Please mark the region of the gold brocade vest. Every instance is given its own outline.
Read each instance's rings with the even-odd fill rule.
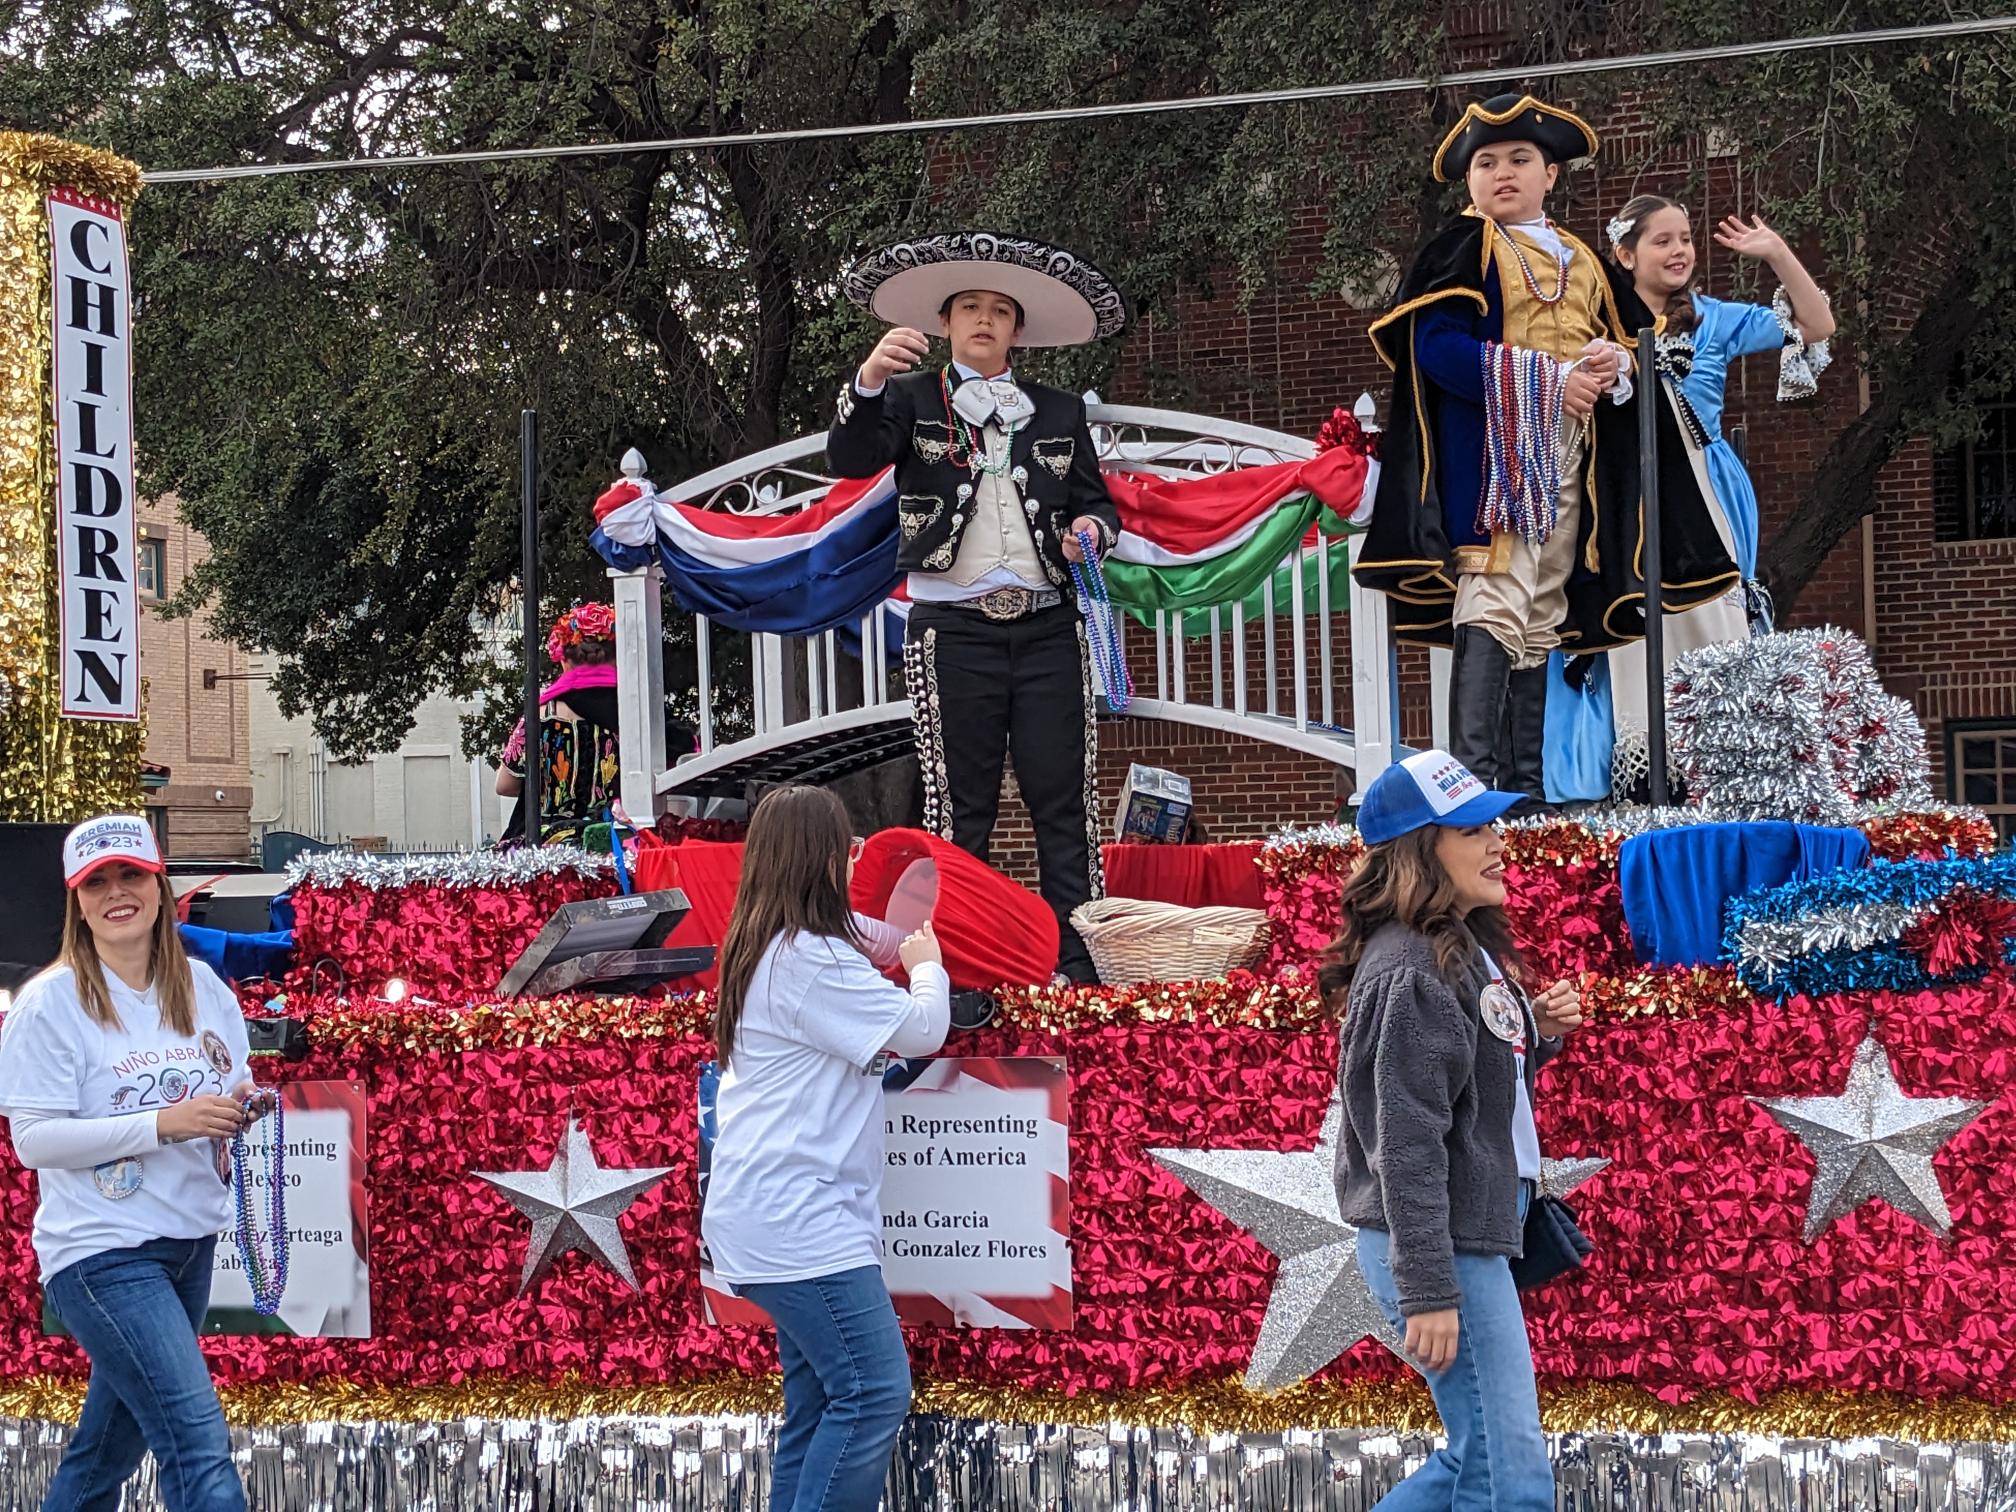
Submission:
[[[1604,278],[1594,253],[1570,236],[1562,238],[1573,254],[1567,268],[1568,294],[1552,304],[1542,301],[1553,297],[1561,274],[1555,256],[1523,233],[1486,222],[1485,253],[1495,264],[1501,287],[1503,315],[1502,343],[1545,353],[1565,362],[1577,359],[1591,340],[1611,336],[1604,295]],[[1536,298],[1526,281],[1529,268],[1542,297]],[[1516,242],[1517,252],[1524,255],[1524,269],[1519,256],[1506,242]]]
[[[1567,296],[1548,304],[1562,276],[1555,255],[1523,232],[1503,227],[1485,218],[1484,257],[1497,268],[1503,314],[1501,343],[1547,354],[1562,362],[1578,359],[1591,341],[1601,337],[1616,339],[1609,319],[1604,276],[1594,253],[1577,239],[1559,232],[1572,254],[1567,269]],[[1459,574],[1501,574],[1510,569],[1514,536],[1498,532],[1488,545],[1458,547],[1453,554]],[[1585,473],[1585,493],[1590,458],[1581,453],[1577,461]],[[1542,297],[1527,285],[1527,268]],[[1590,541],[1592,571],[1595,538]]]

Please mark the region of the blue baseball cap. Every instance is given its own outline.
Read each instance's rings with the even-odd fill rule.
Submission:
[[[1368,846],[1384,843],[1426,826],[1461,828],[1491,823],[1521,801],[1525,794],[1490,790],[1454,757],[1438,749],[1418,753],[1386,769],[1370,786],[1358,811],[1358,831]]]

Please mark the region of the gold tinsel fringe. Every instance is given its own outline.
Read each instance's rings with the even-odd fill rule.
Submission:
[[[72,188],[88,196],[130,206],[140,193],[142,182],[140,166],[109,151],[45,135],[0,130],[0,181],[17,177],[41,192],[58,187]]]
[[[1337,1380],[1306,1383],[1278,1393],[1256,1394],[1233,1376],[1176,1388],[1076,1394],[921,1378],[916,1385],[914,1409],[972,1419],[1040,1424],[1184,1426],[1198,1433],[1367,1428],[1433,1432],[1438,1422],[1428,1393],[1416,1382]],[[228,1418],[244,1426],[320,1421],[440,1422],[461,1419],[549,1419],[750,1415],[781,1411],[781,1379],[767,1376],[727,1376],[679,1384],[616,1388],[571,1377],[553,1384],[491,1376],[453,1385],[394,1387],[336,1381],[226,1387],[220,1393]],[[1883,1436],[1921,1442],[2016,1442],[2016,1407],[1966,1399],[1921,1399],[1897,1393],[1780,1392],[1754,1403],[1716,1392],[1683,1404],[1666,1404],[1640,1388],[1615,1383],[1565,1383],[1541,1388],[1542,1425],[1551,1432],[1710,1433],[1837,1439]],[[83,1380],[45,1375],[0,1383],[0,1416],[74,1422],[84,1396]]]
[[[127,206],[140,190],[140,168],[108,152],[44,136],[0,131],[0,291],[0,415],[0,679],[0,820],[73,822],[109,809],[139,809],[142,730],[135,724],[61,718],[56,556],[55,449],[51,411],[48,190],[62,186]]]

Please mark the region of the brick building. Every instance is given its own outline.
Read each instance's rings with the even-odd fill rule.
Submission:
[[[1990,810],[2006,838],[2016,831],[2016,397],[1989,412],[1984,439],[1940,455],[1921,440],[1881,470],[1875,512],[1838,544],[1784,620],[1786,627],[1838,623],[1867,640],[1887,688],[1912,702],[1926,728],[1937,795]],[[1299,215],[1273,284],[1240,303],[1228,278],[1214,300],[1190,291],[1131,333],[1108,397],[1122,403],[1156,403],[1312,437],[1332,409],[1370,390],[1385,415],[1388,380],[1364,333],[1383,300],[1314,299],[1304,293],[1328,228],[1320,211]],[[1102,795],[1110,801],[1134,759],[1190,774],[1211,839],[1254,838],[1286,822],[1327,817],[1350,780],[1318,760],[1241,737],[1123,719],[1102,727]],[[1744,452],[1758,493],[1764,541],[1781,529],[1832,441],[1869,401],[1852,352],[1842,351],[1811,403],[1778,404],[1774,362],[1750,358],[1731,372],[1725,429]],[[1562,219],[1588,241],[1630,194],[1662,187],[1655,176],[1598,164],[1574,172]],[[1426,654],[1402,652],[1403,737],[1419,743],[1429,735]],[[1742,210],[1740,163],[1713,157],[1695,224]],[[1703,239],[1701,283],[1724,297],[1768,298],[1770,290],[1738,290],[1733,257]],[[1596,121],[1610,163],[1642,161],[1629,115]],[[996,843],[1018,871],[1034,861],[1024,818],[1011,802]]]
[[[177,500],[166,498],[141,502],[138,556],[141,662],[148,767],[147,808],[170,858],[245,860],[249,854],[251,786],[248,700],[243,653],[209,633],[207,613],[169,620],[160,613],[160,604],[174,593],[207,552],[207,545],[180,519]]]

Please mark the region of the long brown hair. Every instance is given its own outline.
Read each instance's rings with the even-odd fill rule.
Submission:
[[[1622,238],[1612,244],[1612,256],[1625,249],[1635,251],[1649,217],[1666,209],[1678,210],[1692,222],[1687,207],[1675,200],[1661,195],[1647,193],[1635,196],[1618,212],[1618,220],[1630,222],[1630,228]],[[1665,330],[1675,335],[1693,331],[1698,323],[1698,313],[1694,304],[1691,288],[1685,288],[1670,295],[1664,312]]]
[[[1428,825],[1369,848],[1356,871],[1345,884],[1340,901],[1340,932],[1327,951],[1317,981],[1332,1016],[1343,1017],[1348,990],[1369,939],[1382,926],[1395,921],[1429,939],[1442,977],[1455,988],[1474,973],[1476,951],[1480,946],[1494,957],[1504,975],[1518,981],[1522,963],[1503,909],[1495,907],[1458,912],[1456,889],[1435,853],[1439,827]]]
[[[861,948],[846,887],[853,830],[842,802],[828,790],[793,784],[773,790],[760,801],[749,824],[736,900],[721,950],[715,1019],[715,1043],[719,1066],[728,1066],[752,976],[769,946],[780,935],[810,934],[841,939]]]
[[[172,885],[165,875],[156,875],[161,901],[150,943],[150,974],[157,993],[161,1027],[183,1037],[192,1037],[196,1030],[193,974],[178,929],[177,909]],[[59,962],[73,972],[80,1003],[88,1018],[103,1028],[123,1032],[124,1027],[111,998],[100,957],[75,888],[66,895],[65,914]]]

